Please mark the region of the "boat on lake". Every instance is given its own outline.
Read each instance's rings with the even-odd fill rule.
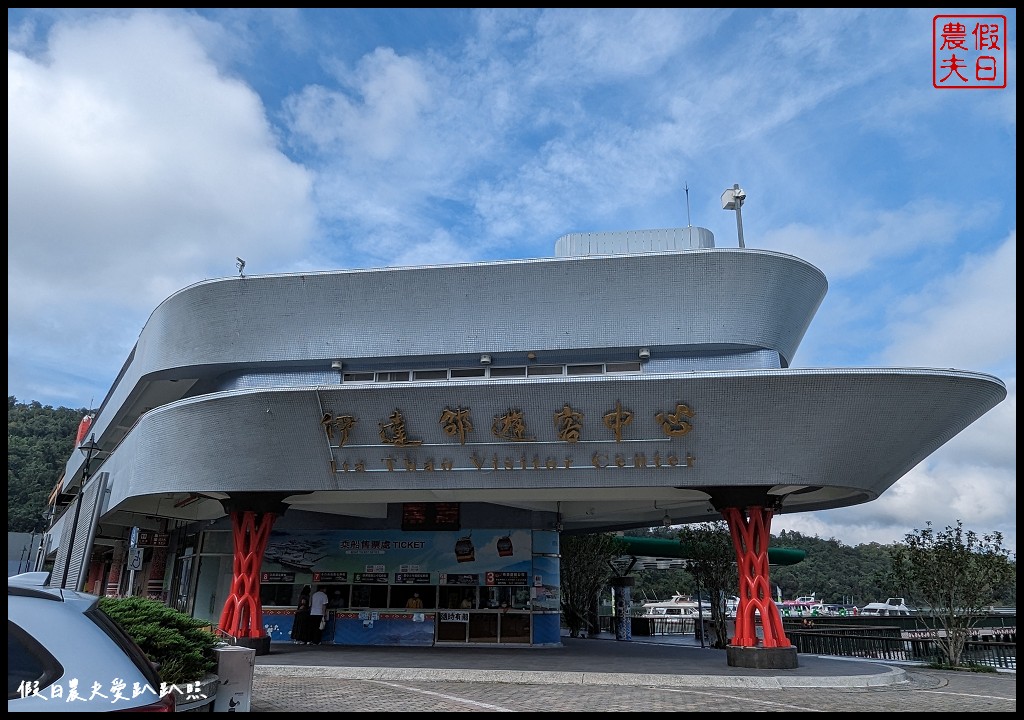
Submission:
[[[884,602],[875,602],[866,604],[859,612],[860,615],[871,616],[911,616],[917,613],[916,609],[907,606],[903,597],[890,597]]]
[[[641,617],[651,619],[675,620],[680,621],[684,618],[696,618],[702,613],[706,615],[710,614],[710,607],[708,602],[702,602],[699,606],[698,601],[687,595],[676,593],[669,600],[659,601],[651,601],[643,603]]]
[[[783,617],[810,617],[830,615],[833,614],[821,601],[815,600],[811,597],[802,597],[795,600],[787,600],[776,604],[780,611]]]

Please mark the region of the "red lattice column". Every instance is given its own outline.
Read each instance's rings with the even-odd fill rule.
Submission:
[[[264,635],[260,594],[259,571],[271,529],[277,517],[275,513],[260,513],[252,511],[232,511],[230,515],[232,521],[234,549],[232,586],[219,621],[219,630],[237,638],[256,638]]]
[[[86,586],[86,592],[98,595],[102,592],[105,584],[105,564],[101,561],[95,561],[90,563],[88,576],[88,580]]]
[[[770,592],[768,550],[772,510],[766,507],[754,506],[746,508],[728,507],[721,512],[728,523],[736,554],[739,573],[740,600],[737,609],[735,635],[730,641],[731,646],[754,647],[759,645],[756,629],[758,613],[763,637],[761,643],[764,648],[787,647],[791,645],[783,630],[782,619]]]
[[[119,541],[114,547],[112,562],[108,573],[106,586],[104,594],[109,597],[119,596],[120,592],[120,582],[126,559],[126,551],[124,543]]]
[[[164,589],[164,578],[166,570],[166,563],[168,552],[166,547],[155,547],[152,551],[152,556],[150,562],[147,582],[145,591],[147,597],[165,602],[167,598]]]

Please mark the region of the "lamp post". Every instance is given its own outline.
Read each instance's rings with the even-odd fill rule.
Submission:
[[[694,560],[688,561],[688,568],[693,574],[695,579],[697,590],[697,606],[698,613],[696,622],[699,626],[699,636],[702,648],[705,648],[705,625],[703,621],[703,615],[700,580],[699,576],[698,565]]]
[[[61,585],[61,589],[67,589],[68,576],[75,546],[75,541],[84,495],[84,491],[90,477],[90,466],[93,455],[99,447],[95,439],[95,434],[92,434],[88,442],[78,448],[85,454],[85,462],[83,468],[83,476],[80,490],[76,499],[76,505],[72,521],[69,546],[67,552]],[[74,589],[78,589],[78,583]]]
[[[53,516],[53,506],[49,506],[41,514],[37,521],[37,525],[39,538],[38,545],[33,544],[32,552],[34,553],[34,558],[30,558],[30,571],[38,571],[42,564],[42,559],[45,554],[45,550],[47,542],[47,531],[51,526],[50,521]]]
[[[745,248],[741,214],[741,208],[746,196],[745,191],[740,188],[738,184],[734,184],[733,188],[726,189],[721,196],[723,210],[735,210],[737,222],[738,242],[740,248]]]

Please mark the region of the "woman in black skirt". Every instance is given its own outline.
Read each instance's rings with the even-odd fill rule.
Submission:
[[[290,636],[294,644],[308,644],[308,638],[311,631],[310,626],[310,588],[306,585],[300,594],[293,621],[293,625]]]

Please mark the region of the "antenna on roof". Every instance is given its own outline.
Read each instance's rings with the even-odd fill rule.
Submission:
[[[688,184],[684,182],[684,188],[686,196],[687,217],[688,227],[692,226],[690,215],[690,208],[688,190]]]

